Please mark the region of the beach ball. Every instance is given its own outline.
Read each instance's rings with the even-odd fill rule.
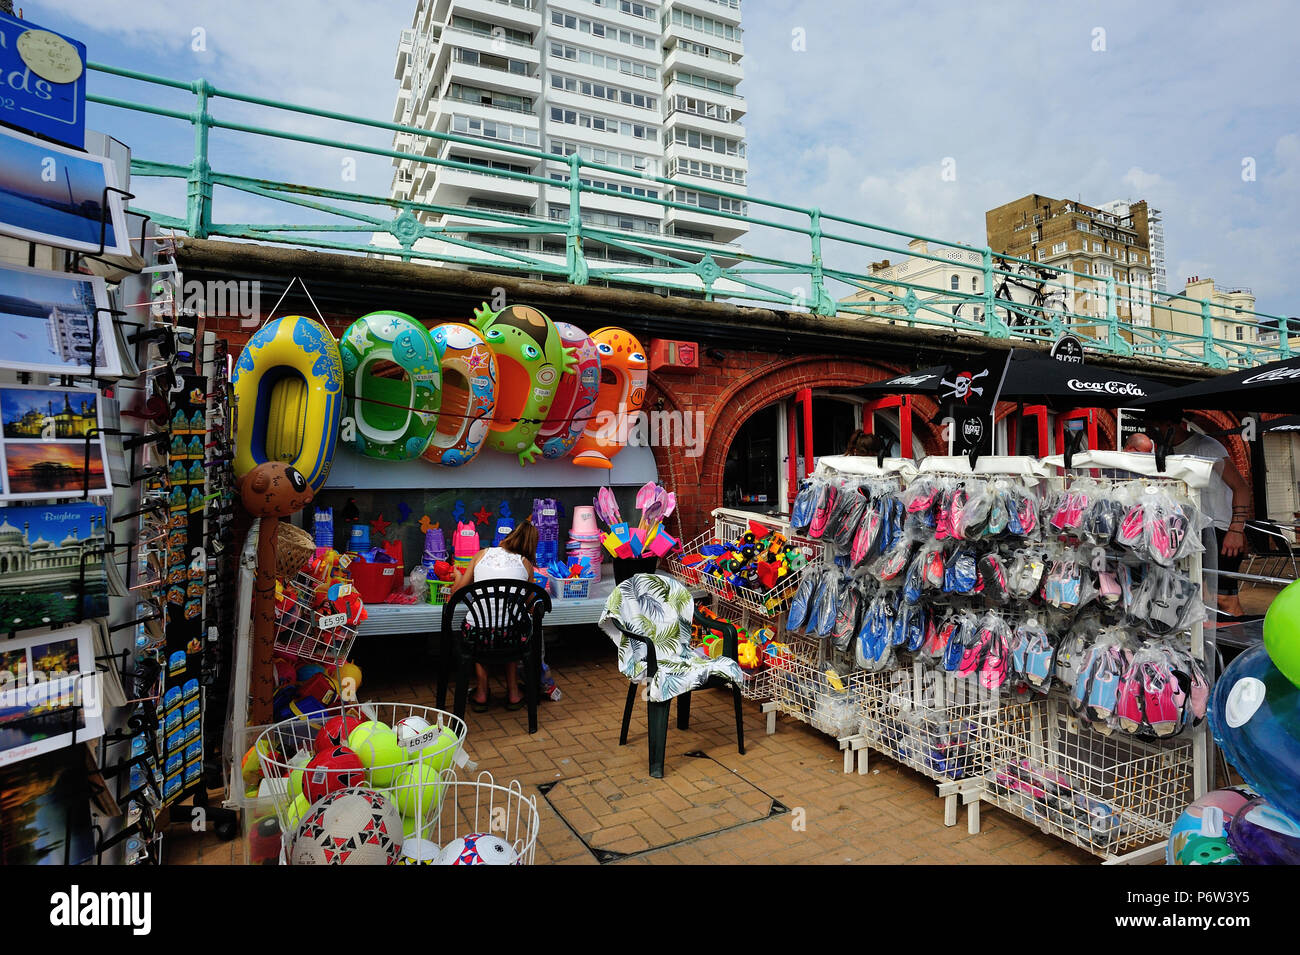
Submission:
[[[1262,798],[1256,798],[1247,804],[1237,815],[1228,831],[1227,841],[1245,865],[1300,865],[1300,827],[1295,820],[1279,812]]]
[[[1229,844],[1228,833],[1239,813],[1257,796],[1242,786],[1210,791],[1190,804],[1174,823],[1167,846],[1166,859],[1168,865],[1240,865],[1240,861]]]
[[[1264,645],[1257,645],[1240,654],[1226,669],[1215,685],[1211,700],[1210,717],[1213,736],[1227,759],[1249,786],[1285,816],[1300,820],[1300,689],[1275,666]]]

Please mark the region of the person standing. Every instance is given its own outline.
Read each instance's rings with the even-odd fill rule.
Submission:
[[[1229,573],[1238,573],[1247,548],[1244,530],[1253,513],[1253,507],[1250,488],[1221,441],[1204,434],[1191,431],[1186,421],[1179,419],[1150,419],[1155,439],[1167,435],[1169,444],[1168,454],[1194,456],[1213,460],[1214,466],[1209,485],[1202,493],[1201,508],[1214,526],[1217,545],[1217,570]],[[1217,583],[1217,603],[1220,611],[1231,616],[1242,616],[1244,612],[1239,597],[1239,583],[1236,578],[1219,575]]]

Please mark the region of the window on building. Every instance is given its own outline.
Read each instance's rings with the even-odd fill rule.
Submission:
[[[1052,255],[1061,254],[1067,251],[1067,243],[1063,242],[1058,243],[1054,243],[1052,247]]]
[[[971,277],[971,288],[972,292],[978,292],[978,281],[977,277]]]
[[[953,275],[950,281],[950,285],[951,289],[955,291],[959,290],[959,276]]]

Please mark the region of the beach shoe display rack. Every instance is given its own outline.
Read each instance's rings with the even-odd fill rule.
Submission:
[[[982,802],[1000,808],[1109,862],[1144,863],[1162,852],[1172,824],[1189,802],[1205,793],[1210,772],[1206,722],[1172,738],[1147,741],[1117,731],[1106,736],[1072,714],[1061,688],[1044,697],[980,689],[977,682],[936,668],[934,661],[900,651],[894,664],[876,671],[855,670],[821,640],[798,634],[782,635],[795,650],[794,660],[770,678],[769,733],[774,731],[775,713],[783,712],[837,738],[844,757],[844,771],[867,774],[870,750],[934,780],[944,804],[944,825],[957,825],[960,804],[966,807],[968,832],[979,833]],[[1134,478],[1104,479],[1086,451],[1067,470],[1062,459],[1001,458],[1002,471],[983,461],[978,472],[983,477],[1036,475],[1041,494],[1063,489],[1072,479],[1086,475],[1104,485]],[[857,724],[850,731],[837,716],[836,692],[825,672],[829,665],[857,706]],[[971,475],[965,459],[930,459],[922,463],[922,473]],[[1142,477],[1148,486],[1167,486],[1198,503],[1198,488],[1166,476]],[[1208,664],[1202,623],[1192,625],[1184,648]],[[1193,554],[1176,565],[1193,582],[1201,579],[1201,555]],[[818,472],[830,477],[838,473],[823,462]],[[831,548],[824,549],[823,561],[833,563]]]
[[[1055,693],[1050,697],[1009,705],[978,734],[977,757],[980,773],[979,798],[1105,860],[1118,861],[1128,852],[1156,847],[1162,854],[1173,824],[1193,799],[1193,741],[1186,737],[1151,743],[1118,732],[1105,736],[1080,722],[1069,710],[1065,699]]]

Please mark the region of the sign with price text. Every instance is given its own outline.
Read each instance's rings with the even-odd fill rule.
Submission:
[[[79,149],[84,148],[86,86],[86,49],[84,44],[10,15],[0,13],[0,122]]]

